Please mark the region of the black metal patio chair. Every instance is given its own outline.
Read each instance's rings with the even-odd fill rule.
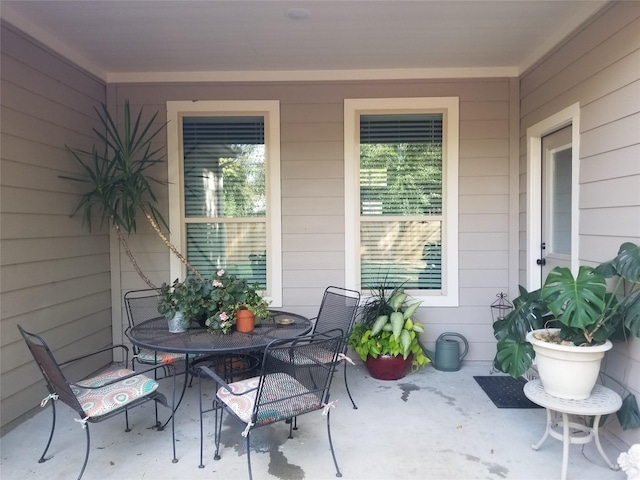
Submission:
[[[354,409],[358,409],[350,392],[347,379],[347,363],[349,360],[346,356],[348,345],[348,340],[354,326],[358,307],[360,300],[360,293],[357,291],[333,286],[329,286],[325,290],[321,304],[312,330],[312,334],[324,333],[337,329],[344,331],[343,342],[338,361],[344,363],[344,380],[347,393]]]
[[[125,309],[127,316],[129,329],[145,321],[160,317],[157,307],[160,299],[158,289],[129,290],[124,296]],[[184,362],[185,382],[178,402],[177,409],[183,398],[188,380],[189,361],[199,357],[198,355],[187,355],[180,353],[153,351],[133,345],[133,355],[131,361],[132,370],[135,370],[135,362],[145,365],[161,365],[166,376],[169,365],[173,374],[178,373],[175,364]],[[159,421],[157,407],[156,405],[155,418],[155,424],[157,429],[162,430],[170,420],[170,418],[166,420],[164,424]],[[159,380],[157,373],[157,368],[154,372],[154,379]]]
[[[121,413],[125,414],[126,432],[130,432],[128,410],[150,401],[154,401],[172,409],[172,405],[168,404],[165,396],[158,391],[158,382],[143,374],[162,366],[151,367],[143,372],[135,372],[127,368],[113,368],[91,377],[75,382],[68,381],[61,367],[74,363],[98,354],[120,348],[125,352],[125,359],[128,364],[128,348],[124,345],[116,345],[60,363],[57,362],[53,354],[42,337],[26,331],[18,324],[19,330],[43,375],[46,381],[49,394],[41,403],[42,408],[51,400],[53,417],[52,426],[48,441],[38,463],[43,463],[52,457],[45,457],[52,441],[56,423],[56,414],[55,401],[60,400],[78,413],[80,418],[76,419],[86,431],[86,452],[78,480],[82,478],[88,461],[90,450],[90,442],[89,423],[98,423]],[[173,462],[177,461],[175,453],[175,429],[172,421]],[[175,389],[172,402],[175,401]]]
[[[262,361],[260,375],[228,384],[217,374],[205,366],[199,367],[198,374],[200,393],[200,425],[201,431],[200,468],[204,468],[203,459],[203,414],[210,411],[216,412],[214,429],[215,449],[214,459],[220,460],[220,445],[224,410],[244,426],[242,436],[246,438],[247,461],[250,480],[252,476],[250,448],[250,437],[253,429],[283,421],[289,421],[298,416],[322,409],[327,419],[327,430],[329,442],[337,477],[341,477],[332,442],[330,424],[330,408],[334,405],[330,400],[330,387],[335,370],[334,365],[342,348],[344,334],[340,329],[328,333],[302,337],[295,340],[274,340],[265,350]],[[211,408],[205,409],[203,405],[203,385],[206,378],[214,379],[216,392]],[[306,359],[299,363],[297,359]]]

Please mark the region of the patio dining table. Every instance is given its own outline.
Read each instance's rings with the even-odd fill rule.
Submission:
[[[155,351],[178,353],[183,353],[189,355],[215,355],[263,350],[272,341],[278,339],[291,339],[309,333],[311,329],[310,319],[298,314],[270,309],[270,318],[257,324],[253,332],[243,333],[233,330],[228,334],[218,334],[209,332],[206,328],[189,328],[186,332],[178,333],[169,332],[166,319],[162,317],[152,319],[141,323],[128,330],[126,334],[132,343],[139,347]]]
[[[186,359],[191,359],[192,364],[210,360],[233,357],[232,368],[236,369],[236,361],[239,357],[252,358],[252,353],[263,351],[272,341],[292,339],[309,333],[312,328],[311,321],[302,315],[271,309],[269,318],[256,324],[255,329],[249,333],[238,332],[234,328],[230,334],[211,333],[204,327],[189,328],[186,332],[176,333],[169,332],[166,317],[154,318],[140,323],[124,332],[131,342],[138,347],[154,351],[177,353],[185,354]],[[180,398],[176,405],[175,398],[175,383],[172,404],[172,413],[167,422],[157,428],[161,431],[169,422],[181,403],[186,389],[189,372],[189,361],[185,361],[185,380]],[[230,372],[234,374],[246,373],[259,365],[256,358],[255,363],[241,363],[246,369]],[[174,446],[173,463],[178,462]]]

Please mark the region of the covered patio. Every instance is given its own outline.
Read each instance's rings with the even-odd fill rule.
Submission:
[[[161,183],[156,205],[171,225],[172,239],[184,242],[192,218],[179,208],[183,182],[177,126],[182,115],[209,115],[213,118],[260,117],[271,149],[269,222],[249,220],[269,232],[244,260],[268,258],[270,306],[313,318],[328,284],[361,289],[360,239],[359,172],[377,173],[358,159],[356,117],[372,121],[380,109],[390,118],[420,100],[420,113],[439,109],[449,144],[443,179],[445,214],[421,213],[415,225],[444,222],[444,240],[416,243],[421,270],[406,269],[440,283],[441,290],[417,289],[414,296],[425,294],[415,318],[426,326],[420,339],[430,349],[443,332],[460,332],[471,346],[459,372],[441,372],[429,366],[397,382],[373,380],[355,353],[349,371],[350,388],[359,408],[352,410],[340,371],[333,385],[332,434],[344,479],[541,479],[561,477],[562,445],[550,437],[538,452],[530,448],[545,432],[545,409],[498,409],[472,377],[489,374],[496,348],[490,304],[503,292],[513,301],[521,284],[533,290],[541,281],[544,262],[541,141],[561,128],[571,130],[571,216],[557,225],[571,224],[570,265],[601,263],[613,257],[622,241],[640,241],[640,1],[379,1],[115,2],[2,0],[1,38],[2,116],[1,284],[0,289],[1,478],[77,478],[84,453],[85,437],[71,410],[61,404],[49,462],[38,464],[50,428],[51,411],[36,407],[47,393],[41,376],[18,331],[17,324],[44,336],[60,360],[128,341],[124,294],[145,287],[112,228],[87,229],[80,216],[70,216],[84,190],[62,178],[82,171],[66,146],[90,150],[97,121],[94,109],[104,103],[115,114],[120,128],[126,103],[170,127],[155,141],[166,160],[154,166],[153,173]],[[132,431],[124,434],[124,418],[91,426],[91,452],[84,479],[247,479],[244,439],[231,421],[225,428],[221,461],[213,461],[213,417],[206,431],[205,469],[198,469],[199,433],[197,388],[190,388],[176,416],[177,464],[171,463],[171,431],[153,431],[154,407],[148,404],[131,412]],[[284,424],[256,430],[253,474],[259,479],[335,479],[323,416],[309,413],[292,440]],[[129,239],[132,252],[155,286],[187,274],[162,241],[143,221]],[[640,339],[633,338],[609,351],[602,369],[640,398]],[[571,446],[567,479],[625,479],[625,473],[608,469],[593,444]],[[604,449],[612,462],[640,440],[640,429],[624,430],[612,414],[600,433]],[[69,377],[83,378],[122,358],[102,357],[82,369],[69,370]],[[194,222],[231,223],[228,218],[201,217]]]
[[[541,408],[498,409],[472,378],[476,375],[490,375],[491,366],[483,363],[465,364],[458,372],[441,372],[429,366],[398,381],[382,381],[371,378],[362,362],[354,355],[356,366],[348,366],[349,385],[359,409],[353,410],[345,390],[342,373],[337,374],[332,386],[332,398],[339,400],[331,413],[332,436],[343,478],[369,480],[397,478],[408,479],[548,479],[560,477],[562,444],[550,437],[537,452],[530,447],[539,440],[544,430],[545,410]],[[239,426],[225,416],[220,461],[213,461],[213,417],[205,429],[205,469],[199,469],[198,388],[189,388],[176,417],[177,464],[171,464],[171,429],[160,432],[150,429],[154,416],[152,403],[133,410],[130,416],[133,431],[124,434],[124,420],[120,418],[92,426],[92,448],[84,479],[163,479],[248,478],[244,443]],[[50,452],[54,457],[42,465],[38,463],[50,427],[51,413],[48,406],[3,437],[1,471],[3,478],[75,478],[81,465],[84,448],[84,435],[71,410],[60,404],[58,427]],[[293,439],[287,439],[288,427],[281,423],[258,429],[253,434],[252,460],[254,479],[313,480],[336,478],[326,436],[325,418],[318,411],[301,417]],[[571,445],[567,479],[623,480],[625,473],[608,469],[592,442],[586,445]],[[611,444],[609,435],[603,435],[602,446],[613,463],[626,446]],[[161,387],[168,393],[169,384],[164,382]]]

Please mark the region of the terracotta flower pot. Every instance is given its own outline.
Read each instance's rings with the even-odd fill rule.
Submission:
[[[368,370],[372,377],[381,380],[397,380],[403,378],[409,371],[411,367],[413,356],[411,353],[405,360],[402,355],[395,356],[381,355],[376,358],[368,356],[365,362]]]
[[[254,313],[249,310],[239,310],[236,314],[236,331],[244,333],[248,333],[253,331],[255,327],[255,317]]]

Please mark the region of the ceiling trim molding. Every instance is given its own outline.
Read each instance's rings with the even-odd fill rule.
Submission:
[[[70,48],[65,44],[50,34],[23,17],[6,4],[2,4],[1,16],[3,20],[31,37],[59,55],[103,81],[107,82],[108,73],[97,65],[89,60],[85,57],[78,54],[76,50]]]
[[[570,37],[576,34],[582,25],[588,22],[600,12],[604,6],[610,3],[610,0],[595,0],[579,8],[576,12],[555,34],[550,36],[542,43],[526,58],[520,64],[518,70],[520,75],[526,72],[553,51]]]
[[[360,70],[304,70],[282,71],[252,71],[166,72],[154,72],[108,73],[107,78],[107,83],[182,83],[205,82],[255,82],[312,81],[351,81],[374,80],[401,80],[451,78],[473,78],[518,77],[518,67],[493,67],[485,68],[478,68],[435,68],[413,69],[382,69]]]

